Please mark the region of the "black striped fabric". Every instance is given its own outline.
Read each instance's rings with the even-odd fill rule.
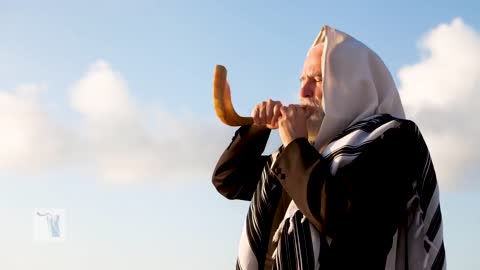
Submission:
[[[349,134],[354,131],[358,130],[362,130],[368,133],[372,132],[380,126],[388,122],[397,119],[392,116],[388,114],[380,114],[382,115],[377,115],[371,118],[368,118],[364,120],[358,122],[352,125],[336,136],[330,141],[335,141]]]
[[[282,188],[279,182],[273,175],[269,173],[269,169],[273,160],[268,160],[262,173],[261,179],[258,183],[257,189],[253,196],[247,216],[246,225],[246,232],[249,244],[255,256],[258,263],[259,269],[263,269],[266,257],[272,223],[276,208],[282,192]]]
[[[314,254],[312,244],[311,234],[309,222],[306,220],[301,212],[297,210],[293,216],[289,218],[289,221],[284,223],[282,230],[280,239],[278,243],[275,259],[275,264],[273,269],[277,270],[288,269],[295,269],[314,270],[315,268]]]
[[[434,258],[430,269],[445,269],[446,267],[444,242],[443,241],[443,232],[439,230],[442,226],[442,216],[440,206],[438,191],[437,180],[433,164],[426,144],[421,133],[416,125],[414,125],[415,132],[418,144],[417,146],[418,154],[418,166],[416,171],[417,183],[417,190],[421,212],[421,217],[425,227],[426,227],[426,235],[424,241],[425,252]],[[440,237],[441,239],[438,249],[431,245]],[[429,222],[425,220],[427,216],[432,216],[430,211],[434,211],[433,216]]]
[[[362,121],[350,127],[335,138],[333,142],[359,129],[369,134],[389,121],[398,121],[405,128],[410,128],[414,129],[415,152],[412,156],[415,166],[412,172],[416,184],[411,192],[415,195],[412,199],[418,207],[414,210],[421,219],[421,224],[424,228],[413,227],[407,229],[423,232],[413,239],[407,239],[407,250],[396,250],[396,261],[406,260],[403,268],[399,268],[394,264],[393,268],[385,268],[389,270],[403,270],[446,269],[445,250],[442,233],[442,218],[439,201],[437,181],[431,158],[428,149],[418,128],[413,122],[394,118],[389,115],[380,115],[366,121]],[[328,257],[329,245],[325,238],[319,236],[313,227],[298,209],[290,216],[286,216],[277,232],[279,236],[276,240],[276,246],[273,269],[278,270],[298,269],[299,270],[322,269],[322,261],[326,261]],[[276,207],[281,197],[282,187],[276,178],[268,172],[273,160],[269,160],[265,167],[250,205],[245,226],[248,247],[244,246],[240,248],[250,248],[255,257],[258,266],[255,270],[264,268],[265,261],[272,223]],[[337,158],[360,155],[374,139],[370,141],[351,142],[328,154],[325,159],[330,163]],[[423,262],[413,262],[408,255],[408,247],[414,241],[423,241],[423,245],[426,255]],[[236,263],[236,269],[252,270],[252,267],[246,267],[245,261],[250,262],[252,258],[242,261],[239,256]],[[316,243],[320,252],[315,254],[312,243]],[[316,262],[314,258],[318,258]]]

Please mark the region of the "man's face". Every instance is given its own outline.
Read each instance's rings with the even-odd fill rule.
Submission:
[[[304,66],[300,80],[301,80],[300,95],[300,104],[307,105],[314,107],[315,111],[307,120],[307,126],[309,141],[314,142],[324,118],[324,112],[322,107],[323,89],[323,76],[321,67],[323,51],[323,42],[313,47],[308,54],[304,63]]]
[[[303,69],[300,80],[301,81],[300,94],[300,99],[305,99],[316,98],[321,103],[323,95],[323,90],[322,86],[323,84],[322,63],[323,47],[323,43],[320,43],[312,48],[309,52],[305,60]]]

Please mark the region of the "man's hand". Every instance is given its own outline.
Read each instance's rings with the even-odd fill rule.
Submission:
[[[306,106],[298,105],[291,105],[287,106],[283,106],[280,108],[281,116],[278,122],[280,138],[285,148],[289,143],[298,138],[303,137],[307,138],[308,134],[307,129],[307,121],[308,117],[312,114],[312,109]]]
[[[255,106],[252,111],[252,117],[254,121],[254,126],[261,127],[266,127],[270,129],[278,129],[278,120],[280,116],[280,109],[282,105],[280,101],[274,101],[270,99],[260,103]]]

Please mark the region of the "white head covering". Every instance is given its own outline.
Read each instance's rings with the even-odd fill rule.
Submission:
[[[403,107],[397,89],[390,73],[380,57],[365,45],[347,34],[325,25],[322,29],[311,47],[324,42],[322,66],[323,82],[323,97],[322,104],[325,115],[315,142],[315,148],[322,149],[335,136],[353,124],[374,115],[381,114],[389,114],[398,118],[405,118]]]

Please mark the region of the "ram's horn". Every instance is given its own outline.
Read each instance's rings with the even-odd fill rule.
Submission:
[[[227,71],[225,67],[221,65],[216,65],[214,73],[213,92],[214,107],[216,114],[221,121],[226,124],[232,126],[236,126],[249,125],[253,123],[253,119],[250,117],[245,117],[239,116],[232,105],[230,89],[229,85],[227,83]]]

